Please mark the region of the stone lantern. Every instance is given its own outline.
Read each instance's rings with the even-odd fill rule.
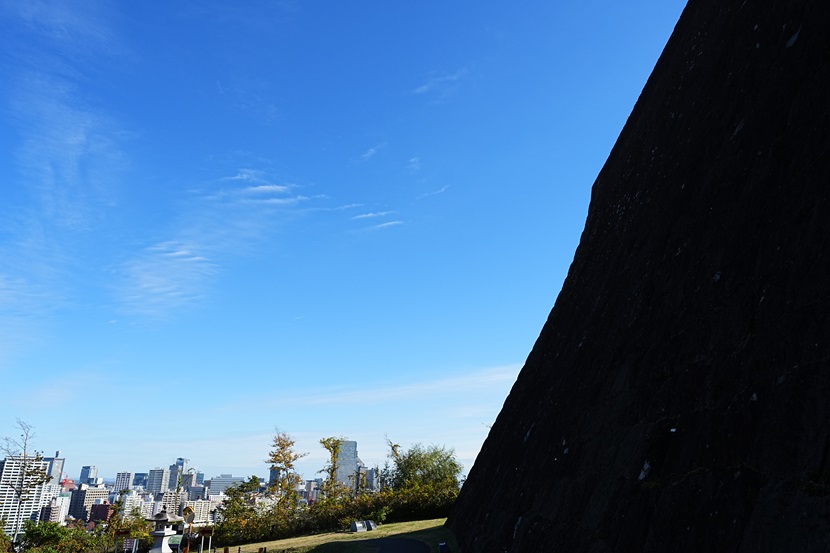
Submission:
[[[174,553],[168,542],[171,536],[176,535],[176,531],[172,530],[172,525],[179,522],[182,522],[183,518],[175,515],[169,515],[165,508],[153,517],[146,520],[154,523],[154,531],[150,533],[154,540],[154,544],[149,553]]]

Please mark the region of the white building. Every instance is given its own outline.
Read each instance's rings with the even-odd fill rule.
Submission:
[[[168,514],[180,516],[183,502],[187,499],[187,492],[177,492],[169,490],[163,493],[160,500]]]
[[[132,484],[135,476],[135,472],[128,472],[119,472],[117,473],[113,490],[116,494],[124,490],[128,490],[132,489]]]
[[[61,492],[58,496],[51,499],[48,504],[41,509],[40,520],[57,523],[64,526],[69,512],[71,497],[71,492]]]
[[[244,477],[235,477],[230,474],[223,474],[210,479],[209,490],[210,496],[222,494],[230,487],[240,483],[244,482]]]
[[[121,498],[123,502],[123,513],[129,517],[137,510],[143,518],[143,511],[145,504],[145,497],[134,490],[130,490],[129,493],[125,493]]]
[[[148,475],[146,488],[148,492],[155,493],[161,493],[168,490],[170,477],[170,471],[167,469],[163,469],[158,467],[149,471]]]
[[[216,508],[212,506],[212,502],[207,500],[198,500],[194,501],[185,501],[183,508],[190,507],[194,510],[194,519],[193,523],[197,525],[202,525],[212,523],[211,511]]]
[[[45,460],[36,460],[30,456],[10,456],[0,462],[0,521],[6,521],[2,531],[11,536],[22,526],[23,521],[31,518],[38,519],[41,507],[48,505],[51,499],[57,495],[59,488],[48,483],[39,484],[29,490],[24,501],[19,503],[15,490],[27,481],[26,472],[30,473],[32,469],[37,469],[47,472],[49,468],[49,462]]]

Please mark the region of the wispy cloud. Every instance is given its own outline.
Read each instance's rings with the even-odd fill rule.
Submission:
[[[368,161],[374,157],[383,149],[387,146],[387,142],[381,142],[369,148],[360,155],[360,161]]]
[[[170,241],[149,246],[123,266],[125,282],[121,300],[132,313],[153,317],[166,313],[175,308],[179,308],[202,297],[208,279],[217,272],[217,264],[212,261],[202,245],[195,243],[185,243],[178,241]]]
[[[440,100],[446,99],[457,91],[464,79],[468,74],[468,69],[461,69],[453,73],[431,76],[426,82],[413,89],[412,93],[416,95],[428,95]]]
[[[108,59],[114,52],[127,55],[119,39],[110,32],[104,6],[94,2],[72,6],[35,0],[31,2],[0,2],[0,18],[14,20],[5,38],[15,45],[4,63],[6,82],[2,98],[6,121],[13,130],[9,136],[19,139],[10,150],[11,170],[3,176],[9,186],[0,210],[0,228],[4,236],[0,248],[0,335],[17,340],[22,329],[26,329],[26,340],[38,340],[37,331],[30,331],[56,310],[72,302],[68,275],[86,268],[84,255],[79,255],[92,233],[98,232],[109,215],[118,193],[119,177],[127,163],[121,145],[129,137],[114,117],[83,94],[83,87],[87,84],[88,60]]]
[[[39,217],[49,224],[78,230],[91,228],[97,219],[104,215],[114,193],[114,177],[124,166],[124,158],[118,144],[125,135],[111,118],[101,111],[79,107],[71,87],[58,78],[29,74],[18,84],[19,88],[11,105],[13,117],[24,139],[15,152],[15,159],[19,174],[28,189],[34,192],[40,204]]]
[[[417,199],[422,199],[428,197],[442,194],[447,191],[450,187],[449,185],[445,185],[439,189],[421,194],[422,195],[419,195]]]
[[[121,278],[115,295],[128,313],[151,318],[161,318],[201,300],[207,295],[216,276],[232,259],[241,255],[255,255],[258,245],[269,238],[273,229],[313,198],[298,193],[298,185],[280,182],[265,171],[243,168],[233,175],[205,185],[205,189],[186,203],[187,209],[178,214],[178,220],[172,222],[166,238],[146,247],[121,265],[119,271]]]
[[[405,222],[398,220],[392,221],[379,224],[370,227],[370,230],[377,230],[389,228],[405,224],[403,223]]]
[[[477,390],[501,389],[515,381],[521,366],[515,364],[486,368],[460,374],[447,378],[438,378],[420,381],[385,385],[381,382],[368,389],[364,387],[343,389],[317,389],[312,393],[289,395],[280,395],[257,403],[257,409],[267,405],[279,406],[283,408],[295,405],[336,405],[344,409],[351,407],[367,407],[371,405],[380,405],[395,401],[401,398],[422,397],[453,397],[459,394],[470,394]],[[245,407],[235,403],[224,405],[221,410],[235,410]]]
[[[394,211],[383,211],[381,212],[373,212],[356,215],[351,218],[354,220],[369,219],[381,217],[394,213]]]
[[[418,172],[421,168],[421,161],[418,156],[414,156],[408,160],[407,164],[407,168],[412,172]]]

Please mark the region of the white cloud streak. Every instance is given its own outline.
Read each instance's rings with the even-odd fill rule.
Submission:
[[[450,187],[449,185],[445,185],[439,189],[432,191],[419,195],[417,199],[421,199],[433,196],[442,194],[447,191]]]
[[[394,213],[394,211],[383,211],[381,212],[375,212],[367,213],[356,215],[351,218],[354,220],[369,219],[373,218],[382,217]]]
[[[440,100],[446,99],[457,91],[468,73],[468,69],[461,69],[451,74],[439,75],[430,77],[425,83],[412,90],[412,93],[416,95],[428,95]]]
[[[494,387],[500,389],[515,381],[521,366],[515,364],[482,369],[452,377],[400,384],[386,384],[378,383],[371,388],[327,389],[318,389],[313,393],[276,396],[271,399],[263,399],[256,404],[257,409],[270,406],[284,408],[293,406],[324,405],[335,405],[344,409],[386,404],[403,398],[422,397],[438,397],[455,396],[459,394],[470,394],[478,390],[486,390]],[[218,410],[222,411],[244,410],[251,404],[246,400],[244,404],[228,404]]]
[[[402,225],[405,223],[399,220],[391,221],[372,226],[369,230],[377,230],[389,228]]]
[[[386,147],[387,143],[386,142],[382,142],[370,148],[360,155],[360,161],[368,161],[377,155],[380,151]]]
[[[232,176],[223,178],[207,186],[208,192],[200,194],[186,203],[188,209],[180,213],[178,221],[174,221],[166,239],[154,243],[123,263],[119,270],[121,281],[116,290],[116,296],[127,312],[149,318],[163,318],[178,310],[192,306],[207,295],[216,276],[232,258],[243,255],[255,254],[257,245],[268,239],[271,231],[278,225],[287,220],[299,205],[311,202],[313,198],[296,193],[296,185],[278,182],[264,171],[244,168]]]

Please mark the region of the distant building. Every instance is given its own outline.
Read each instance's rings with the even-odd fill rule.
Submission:
[[[197,500],[195,501],[188,501],[184,502],[183,509],[186,507],[191,507],[194,511],[194,524],[207,524],[213,522],[211,512],[213,510],[211,501],[203,500]]]
[[[79,477],[78,484],[91,484],[95,485],[98,474],[98,470],[96,466],[83,466]]]
[[[102,500],[102,501],[94,503],[90,506],[89,513],[89,521],[99,522],[102,521],[108,522],[113,512],[113,506],[106,500]]]
[[[201,499],[207,499],[207,494],[208,490],[206,486],[202,485],[193,485],[186,489],[187,495],[189,501],[193,501]]]
[[[118,472],[116,476],[115,483],[113,489],[116,493],[118,493],[124,490],[131,490],[135,476],[134,472],[124,471],[126,472]]]
[[[62,478],[65,460],[61,455],[60,451],[57,450],[54,457],[45,457],[44,460],[48,462],[48,473],[51,477],[49,483],[51,485],[55,485],[60,486]]]
[[[38,468],[48,472],[49,462],[45,460],[36,461],[32,457],[10,456],[0,462],[0,520],[5,522],[2,530],[11,536],[24,520],[32,518],[37,519],[43,506],[47,505],[57,494],[58,486],[45,483],[34,487],[27,499],[18,506],[18,499],[14,490],[19,484],[24,468]]]
[[[222,475],[211,478],[209,482],[209,494],[212,495],[224,494],[225,490],[232,486],[243,482],[245,477],[235,477],[230,474],[220,474]]]
[[[47,521],[64,525],[69,512],[71,497],[71,493],[67,492],[62,492],[56,497],[51,499],[48,505],[41,508],[39,521]]]
[[[205,480],[204,476],[205,476],[203,472],[197,470],[196,475],[196,485],[204,485]]]
[[[148,478],[148,473],[135,473],[132,485],[137,488],[139,487],[146,490]]]
[[[340,448],[337,458],[337,470],[334,479],[353,490],[355,486],[355,479],[360,470],[363,465],[362,461],[359,459],[357,449],[357,441],[343,440],[340,443]]]
[[[136,510],[141,513],[145,503],[143,496],[134,490],[130,490],[129,493],[124,494],[121,498],[123,502],[123,511],[126,516],[131,516]]]
[[[181,482],[181,486],[183,490],[188,490],[198,485],[196,482],[196,475],[192,472],[188,471],[182,475]]]
[[[176,491],[179,488],[185,488],[185,482],[187,474],[187,464],[189,463],[189,459],[179,457],[174,464],[170,465],[169,469],[170,471],[170,477],[168,489]]]
[[[368,469],[370,468],[363,467],[362,471],[361,471],[365,479],[366,490],[371,491],[376,491],[380,490],[380,481],[378,471],[374,468]]]
[[[167,469],[163,469],[158,467],[149,471],[147,480],[147,484],[145,489],[149,492],[157,494],[165,492],[169,489],[170,471]]]
[[[90,510],[93,504],[107,501],[109,496],[109,490],[103,486],[91,486],[87,484],[81,484],[77,489],[72,492],[69,511],[69,515],[76,519],[88,522],[90,519]]]
[[[168,514],[181,515],[182,506],[187,498],[186,492],[179,492],[168,490],[162,494],[160,500]]]

